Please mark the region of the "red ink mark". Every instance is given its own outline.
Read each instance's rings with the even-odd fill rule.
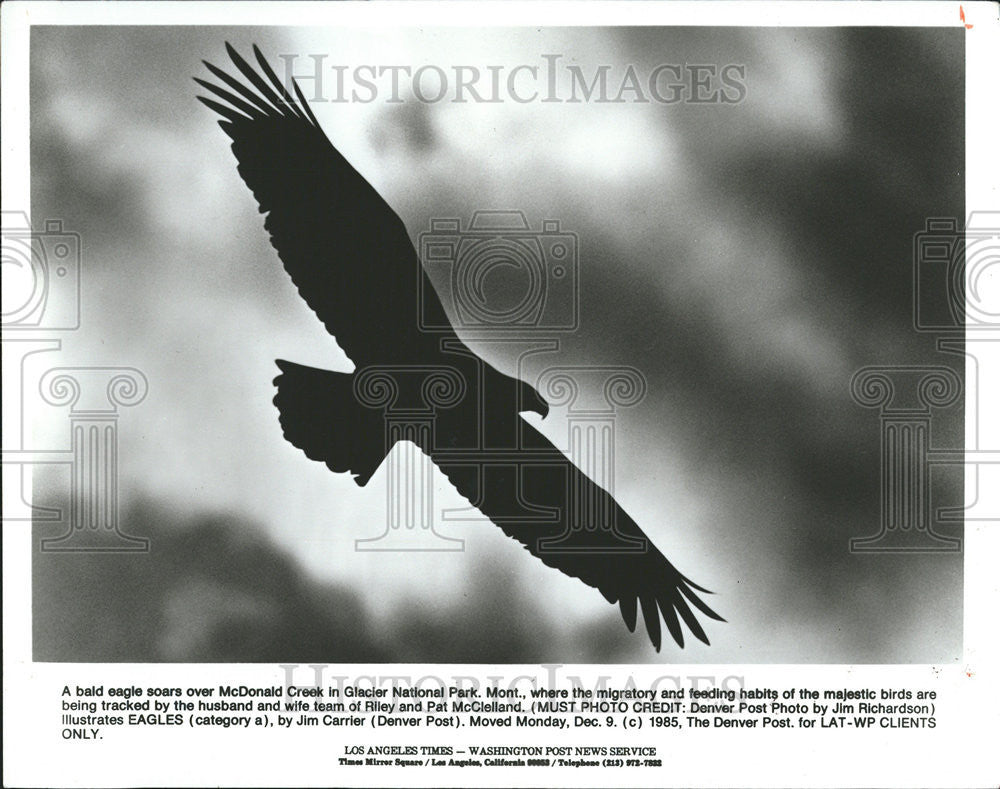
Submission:
[[[973,25],[966,23],[966,19],[963,6],[960,5],[960,18],[966,29],[968,30],[973,28]]]

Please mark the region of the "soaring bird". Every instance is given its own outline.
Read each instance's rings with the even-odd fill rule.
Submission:
[[[590,479],[519,414],[530,410],[545,418],[550,406],[532,385],[502,373],[472,352],[455,333],[398,215],[327,139],[297,83],[283,84],[255,45],[256,70],[227,43],[226,49],[238,73],[231,74],[205,61],[216,82],[194,78],[212,97],[198,96],[200,101],[223,118],[218,123],[231,140],[239,172],[258,203],[270,241],[300,294],[356,366],[355,373],[332,372],[278,360],[275,403],[286,440],[338,474],[348,472],[364,487],[401,435],[391,432],[385,415],[359,396],[359,377],[369,370],[449,370],[466,396],[437,415],[433,439],[420,439],[420,448],[480,512],[544,563],[599,590],[610,603],[618,605],[627,627],[634,633],[640,608],[652,646],[661,650],[661,618],[677,645],[684,647],[683,623],[704,644],[710,642],[692,607],[713,620],[724,621],[696,593],[709,592],[681,575],[607,491]],[[421,331],[428,324],[445,327],[445,331]],[[595,512],[605,516],[599,528],[592,523]]]

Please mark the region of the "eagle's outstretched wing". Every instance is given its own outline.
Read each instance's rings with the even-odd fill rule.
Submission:
[[[218,123],[231,139],[240,174],[255,196],[275,249],[300,293],[355,364],[381,363],[412,353],[412,343],[420,341],[418,299],[423,299],[423,316],[438,326],[448,324],[432,286],[418,287],[418,277],[425,277],[404,225],[396,213],[328,140],[297,85],[291,85],[296,95],[291,95],[257,48],[253,49],[261,71],[254,70],[227,42],[227,51],[248,85],[206,61],[205,65],[221,85],[195,78],[214,98],[198,96],[199,100],[224,118]],[[372,331],[378,325],[388,330]]]
[[[658,652],[661,645],[660,614],[676,644],[684,647],[682,620],[697,638],[708,645],[708,638],[692,610],[693,606],[712,619],[723,621],[695,592],[711,593],[683,576],[653,544],[610,494],[590,479],[531,425],[520,418],[522,439],[527,452],[516,464],[487,469],[436,462],[457,490],[509,536],[517,540],[544,563],[599,590],[610,603],[617,603],[628,629],[634,633],[639,606],[649,635]]]
[[[419,330],[420,309],[437,327],[448,323],[443,308],[426,278],[401,219],[327,139],[296,84],[293,98],[255,46],[259,73],[227,44],[228,55],[253,88],[206,62],[206,66],[224,86],[195,80],[226,105],[205,96],[198,99],[225,118],[219,124],[232,140],[241,175],[257,199],[273,244],[299,292],[358,367],[395,363],[439,364],[440,335],[423,335]],[[598,589],[611,603],[618,603],[628,628],[634,631],[640,606],[649,636],[658,651],[661,645],[660,615],[674,639],[683,647],[682,621],[700,641],[709,642],[691,607],[716,620],[722,619],[695,594],[707,591],[680,575],[606,491],[600,488],[517,414],[521,409],[546,414],[549,406],[533,388],[484,364],[484,375],[468,377],[498,397],[500,411],[457,419],[451,426],[459,446],[470,446],[460,432],[483,417],[491,426],[518,423],[531,457],[500,465],[514,470],[515,479],[488,464],[454,465],[444,456],[434,458],[456,488],[498,526],[547,564]],[[335,472],[351,471],[359,484],[365,484],[388,451],[380,425],[353,397],[353,375],[324,372],[282,361],[276,399],[286,437],[312,459],[323,461]],[[579,501],[597,502],[586,518],[600,511],[613,515],[614,529],[581,527]],[[522,504],[549,515],[541,520],[512,515]]]

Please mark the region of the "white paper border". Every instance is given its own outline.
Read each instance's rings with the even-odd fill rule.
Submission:
[[[769,735],[713,730],[712,738],[675,738],[664,753],[671,766],[664,772],[589,770],[562,772],[535,768],[434,772],[421,770],[394,772],[390,782],[400,786],[485,784],[600,785],[619,779],[629,784],[784,786],[803,785],[967,786],[998,782],[994,738],[1000,727],[1000,585],[996,568],[1000,554],[1000,535],[994,523],[969,523],[965,530],[965,659],[960,666],[719,666],[563,667],[566,674],[629,672],[638,680],[668,671],[677,675],[746,675],[749,684],[763,686],[940,686],[945,696],[941,728],[898,736],[849,737],[846,733]],[[1000,29],[997,3],[907,2],[670,2],[481,2],[277,3],[70,3],[14,1],[2,5],[2,117],[0,123],[3,158],[2,205],[5,211],[30,205],[28,150],[28,34],[30,25],[164,24],[181,25],[372,26],[501,26],[701,25],[706,26],[959,26],[961,7],[967,24],[966,75],[967,210],[1000,208],[996,74],[1000,73]],[[6,785],[267,785],[326,784],[344,774],[329,771],[331,734],[276,736],[197,735],[188,730],[150,735],[122,728],[112,742],[65,745],[53,737],[51,706],[30,704],[33,696],[48,696],[65,681],[130,682],[257,682],[279,669],[270,666],[68,665],[31,664],[30,533],[26,528],[4,528],[4,772]],[[341,673],[490,674],[489,667],[403,666],[337,667]],[[539,671],[539,667],[504,666],[492,671],[506,676]],[[434,732],[401,733],[398,742],[431,740]],[[385,784],[387,773],[359,773],[364,780]],[[982,402],[1000,402],[1000,392],[983,393]],[[975,391],[967,391],[967,411],[974,405]],[[560,735],[546,732],[546,741],[560,742]],[[568,741],[585,742],[577,732]]]

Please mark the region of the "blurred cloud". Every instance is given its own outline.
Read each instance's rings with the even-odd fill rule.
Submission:
[[[149,554],[92,554],[33,551],[34,659],[40,661],[126,662],[396,662],[511,663],[574,659],[591,663],[626,651],[620,629],[609,627],[608,618],[596,617],[579,633],[549,621],[535,601],[517,584],[517,570],[506,559],[471,565],[456,597],[436,604],[423,600],[402,601],[388,618],[377,618],[361,594],[340,584],[309,578],[295,559],[268,539],[259,525],[238,516],[206,513],[178,515],[176,507],[150,500],[138,502],[125,513],[126,530],[149,538]],[[59,535],[58,526],[35,526],[35,541]]]

